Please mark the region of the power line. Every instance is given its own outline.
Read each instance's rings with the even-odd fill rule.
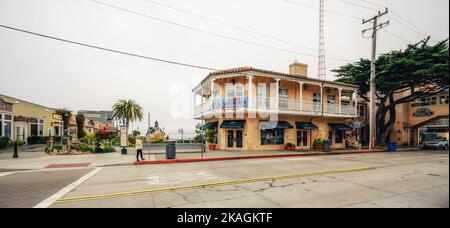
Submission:
[[[80,42],[70,40],[56,37],[39,33],[29,31],[13,27],[0,24],[0,27],[16,31],[33,35],[41,37],[50,39],[82,46],[96,49],[124,55],[140,58],[155,61],[166,63],[170,64],[183,66],[187,67],[200,69],[204,70],[217,71],[217,69],[203,66],[195,65],[179,62],[168,60],[152,57],[136,54],[131,53],[112,49],[98,46]]]
[[[128,13],[133,14],[144,17],[161,22],[186,29],[214,36],[230,40],[255,46],[289,53],[296,54],[313,57],[319,57],[313,54],[302,52],[294,51],[286,49],[271,46],[263,44],[245,40],[225,35],[217,33],[186,25],[174,22],[164,19],[148,15],[124,8],[95,0],[90,0],[95,3],[96,3]],[[338,61],[347,62],[351,62],[352,60],[336,58],[329,58]]]
[[[327,12],[340,16],[346,17],[350,19],[358,20],[359,21],[363,20],[363,18],[356,16],[338,12],[334,11],[326,10],[324,11]],[[296,5],[313,9],[317,9],[318,10],[319,8],[301,3],[296,1],[288,0],[281,0],[295,5]],[[404,38],[403,38],[399,35],[396,34],[392,32],[388,32],[388,34],[392,35],[393,37],[401,40],[406,42],[408,40]],[[366,7],[358,4],[354,4],[348,1],[344,0],[338,0],[349,4],[351,4],[355,6],[366,8]],[[367,9],[372,9],[370,10],[379,11],[368,7],[367,7]],[[383,6],[379,5],[382,7],[385,7]],[[410,43],[408,42],[407,42],[408,44]]]
[[[209,17],[205,16],[189,11],[171,6],[156,1],[150,0],[145,0],[149,3],[163,7],[176,11],[189,15],[204,19],[212,22],[226,26],[232,28],[250,33],[256,35],[273,40],[281,42],[287,44],[292,45],[306,49],[310,50],[317,51],[316,49],[308,47],[292,42],[281,39],[273,36],[258,32],[239,26],[235,25],[225,22]]]
[[[378,11],[380,10],[370,7],[366,6],[352,2],[345,0],[338,0],[338,1],[351,5],[358,7],[363,8],[374,11]]]
[[[406,23],[403,23],[398,20],[394,18],[390,18],[394,21],[400,24],[405,27],[406,27],[415,32],[422,35],[428,36],[430,34],[421,29],[417,26],[407,20],[402,16],[394,10],[390,9],[391,13],[399,18],[405,22]],[[381,8],[385,8],[387,7],[380,4],[366,0],[358,0]]]
[[[337,15],[354,19],[360,20],[364,19],[362,17],[358,17],[356,16],[343,13],[337,12],[338,11],[327,10],[323,10],[326,12]],[[317,7],[312,6],[301,3],[296,1],[288,0],[281,0],[287,2],[289,2],[288,3],[304,7],[310,8],[312,9],[319,10],[319,8]]]

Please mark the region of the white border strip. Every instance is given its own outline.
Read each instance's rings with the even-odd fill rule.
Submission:
[[[59,199],[87,180],[96,174],[104,168],[97,168],[92,171],[62,189],[58,192],[51,196],[34,207],[35,208],[47,208]]]
[[[0,173],[0,177],[6,176],[14,173],[15,172],[7,172],[3,173]]]

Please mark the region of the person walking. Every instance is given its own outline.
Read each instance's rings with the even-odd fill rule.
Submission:
[[[141,137],[139,135],[136,139],[136,145],[137,153],[136,158],[139,163],[139,156],[140,156],[142,161],[144,161],[145,160],[143,156],[143,141]]]

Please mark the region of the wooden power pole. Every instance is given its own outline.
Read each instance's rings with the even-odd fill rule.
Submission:
[[[369,114],[370,120],[369,149],[375,149],[377,141],[377,125],[375,117],[376,115],[376,85],[375,81],[376,77],[376,67],[375,63],[377,55],[376,48],[377,50],[377,32],[383,28],[389,25],[389,21],[380,24],[379,21],[380,18],[388,13],[387,7],[384,13],[380,12],[372,18],[367,20],[363,19],[363,24],[370,23],[368,22],[373,22],[373,27],[362,31],[364,38],[364,34],[369,31],[373,31],[371,36],[372,40],[372,49],[371,64],[370,87],[370,116]]]

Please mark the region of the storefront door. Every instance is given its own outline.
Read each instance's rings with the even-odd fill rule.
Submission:
[[[230,149],[236,149],[243,148],[243,130],[227,130],[227,147]]]
[[[297,133],[297,146],[300,147],[304,148],[308,148],[309,134],[310,131],[306,130],[298,130]]]
[[[27,128],[25,126],[21,126],[19,125],[17,126],[16,127],[16,140],[19,141],[26,142],[27,136]]]

